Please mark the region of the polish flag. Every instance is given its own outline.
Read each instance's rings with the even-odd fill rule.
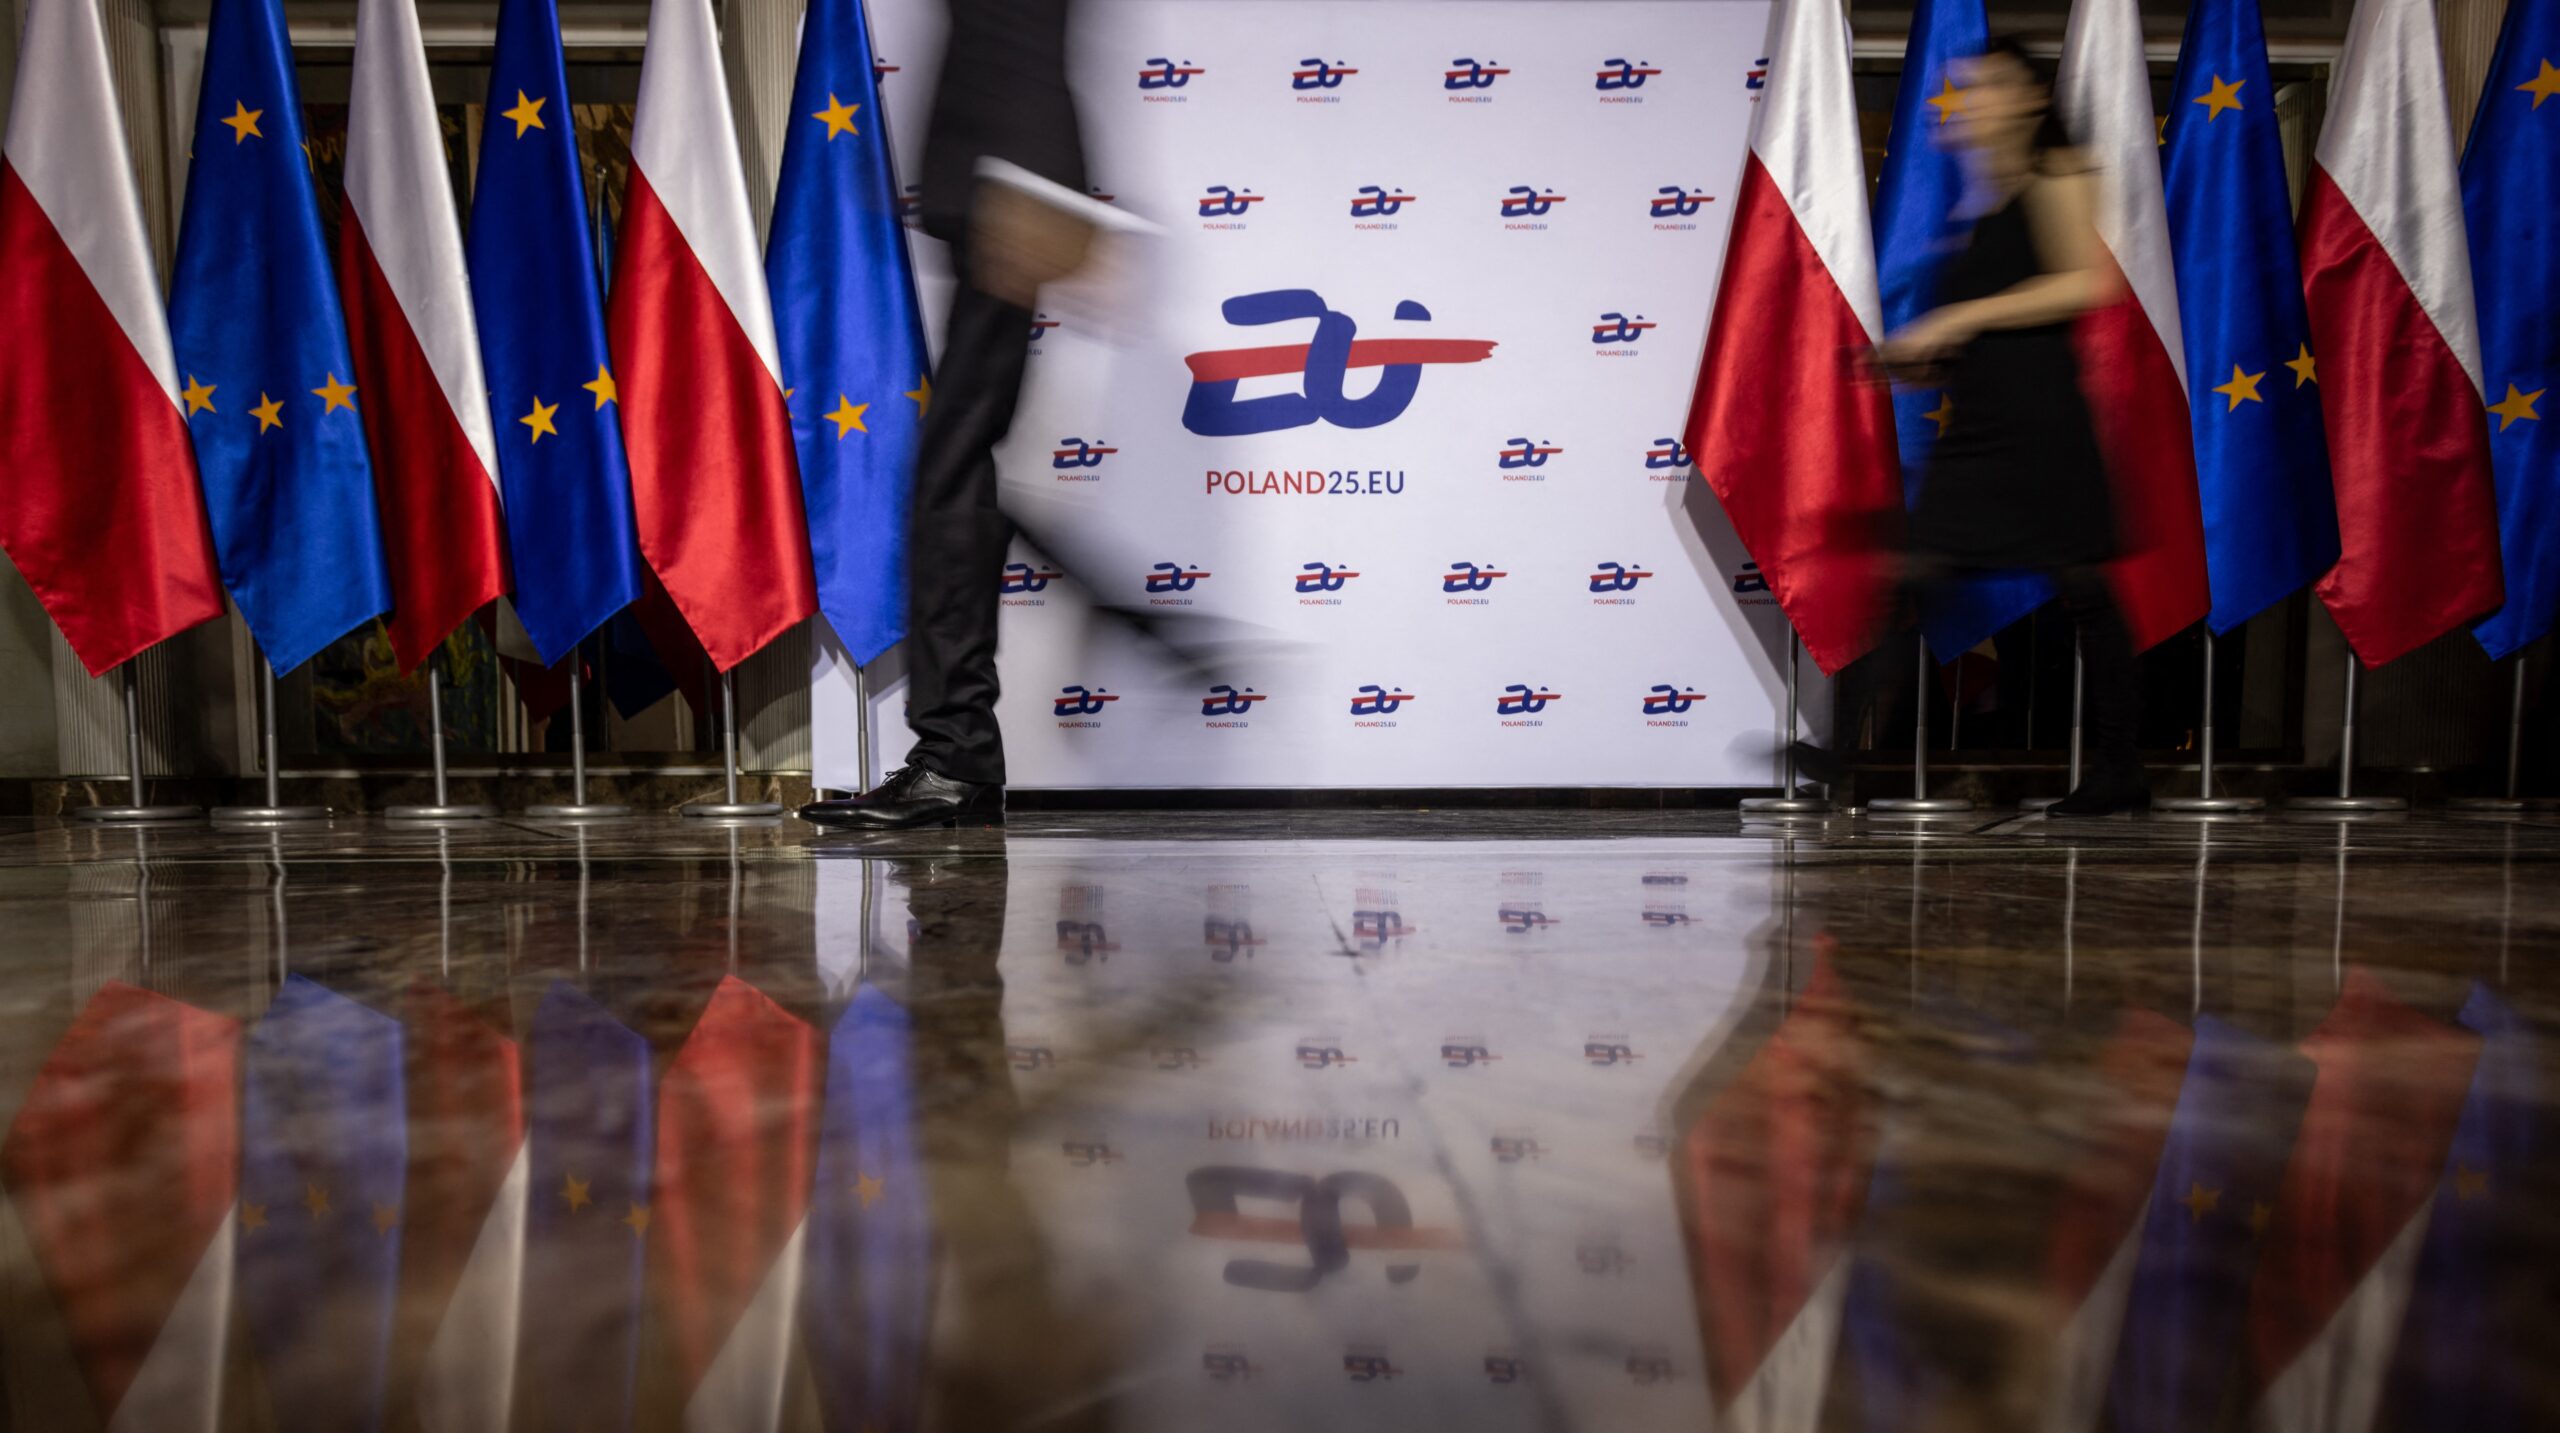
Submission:
[[[1706,1104],[1681,1140],[1677,1169],[1705,1342],[1707,1374],[1718,1426],[1742,1433],[1815,1433],[1841,1332],[1850,1261],[1845,1255],[1871,1173],[1874,1143],[1866,1128],[1865,1072],[1850,1002],[1826,951],[1793,1007],[1733,1079]]]
[[[2360,660],[2379,666],[2504,603],[2504,589],[2470,265],[2435,10],[2428,0],[2359,0],[2331,84],[2331,101],[2297,218],[2308,312],[2337,501],[2342,556],[2315,589]]]
[[[0,541],[91,674],[102,673],[167,637],[221,613],[223,601],[157,274],[147,241],[95,0],[33,0],[26,21],[0,168],[0,368],[0,450],[8,453],[6,480],[0,480]]]
[[[2368,970],[2348,970],[2337,1007],[2301,1046],[2318,1068],[2296,1147],[2268,1216],[2266,1242],[2249,1303],[2247,1353],[2255,1406],[2251,1424],[2262,1433],[2355,1433],[2375,1426],[2412,1290],[2430,1213],[2480,1052],[2480,1037],[2400,1003]]]
[[[2135,0],[2076,0],[2066,28],[2056,82],[2058,112],[2101,170],[2094,227],[2125,282],[2116,301],[2083,317],[2073,335],[2098,438],[2108,461],[2123,555],[2107,566],[2110,582],[2136,651],[2145,650],[2206,617],[2210,604],[2200,494],[2193,456],[2183,343],[2140,16]]]
[[[1769,75],[1742,178],[1714,313],[1684,435],[1699,475],[1709,483],[1808,652],[1825,672],[1834,672],[1875,644],[1889,593],[1882,522],[1900,514],[1902,498],[1889,395],[1881,385],[1861,382],[1852,367],[1881,337],[1882,321],[1846,30],[1837,6],[1815,0],[1782,0],[1771,20]]]
[[[632,160],[609,300],[608,327],[642,552],[719,670],[727,671],[816,610],[815,577],[774,328],[709,0],[660,0],[653,4],[631,136]]]
[[[494,436],[445,152],[413,0],[358,0],[337,265],[356,371],[354,391],[345,397],[362,415],[373,461],[394,598],[388,623],[395,659],[403,672],[417,667],[465,618],[503,593],[507,584]]]

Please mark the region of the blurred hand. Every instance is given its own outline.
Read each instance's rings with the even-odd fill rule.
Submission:
[[[971,281],[983,292],[1020,308],[1033,308],[1041,286],[1075,271],[1085,262],[1095,239],[1094,226],[1079,216],[1049,204],[1020,189],[1004,184],[983,182],[978,185],[971,213],[970,249]]]
[[[1950,307],[1930,311],[1886,338],[1876,351],[1876,363],[1894,378],[1910,381],[1922,378],[1943,368],[1975,331],[1958,308]]]

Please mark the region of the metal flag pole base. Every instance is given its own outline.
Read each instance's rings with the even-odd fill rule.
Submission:
[[[121,665],[121,689],[128,761],[128,801],[121,804],[106,804],[76,808],[70,814],[74,820],[90,823],[132,825],[201,820],[203,808],[181,804],[148,804],[145,797],[137,698],[137,680],[132,659]]]
[[[1834,808],[1828,799],[1800,795],[1794,747],[1799,723],[1799,661],[1800,640],[1791,629],[1787,656],[1785,728],[1782,737],[1782,778],[1778,796],[1745,798],[1738,804],[1745,818],[1784,818],[1828,816]]]
[[[524,814],[531,819],[575,821],[620,818],[632,815],[630,806],[616,803],[589,802],[587,790],[586,753],[583,717],[582,653],[573,649],[570,660],[570,686],[568,708],[571,717],[572,799],[565,803],[539,803],[526,806]]]
[[[458,822],[488,819],[498,814],[493,806],[480,803],[456,803],[450,800],[441,705],[441,673],[431,657],[429,665],[430,731],[433,763],[434,799],[431,803],[412,803],[389,806],[382,813],[387,820],[407,822]]]
[[[2501,796],[2456,798],[2446,803],[2451,811],[2464,814],[2502,816],[2521,814],[2529,805],[2520,795],[2522,745],[2526,690],[2525,658],[2517,656],[2513,662],[2511,714],[2505,788]]]
[[[2169,797],[2153,801],[2153,810],[2176,816],[2213,818],[2247,814],[2263,810],[2265,804],[2261,798],[2216,795],[2214,789],[2215,755],[2214,697],[2215,656],[2215,636],[2208,625],[2204,638],[2203,714],[2199,730],[2200,780],[2198,795],[2187,797]]]
[[[1915,710],[1914,795],[1904,798],[1875,798],[1866,803],[1869,815],[1891,819],[1918,819],[1966,814],[1975,809],[1971,801],[1960,797],[1929,797],[1927,783],[1929,654],[1925,635],[1919,638],[1918,699]]]
[[[2351,791],[2354,768],[2357,697],[2360,663],[2351,649],[2347,655],[2343,702],[2338,792],[2333,796],[2294,797],[2285,802],[2287,813],[2321,819],[2346,819],[2406,811],[2407,803],[2403,798],[2387,796],[2357,796]]]
[[[680,814],[690,818],[719,819],[747,819],[779,817],[784,809],[779,803],[741,801],[740,797],[733,672],[725,671],[720,674],[722,713],[722,741],[724,780],[724,800],[690,803],[680,808]]]
[[[2083,753],[2085,676],[2083,655],[2075,631],[2074,638],[2074,672],[2066,783],[2067,789],[2076,790],[2081,782]],[[2018,804],[2021,814],[2041,814],[2063,798],[2049,795],[2025,798]],[[2030,730],[2031,745],[2034,736]]]
[[[275,672],[262,661],[262,760],[264,779],[264,803],[215,807],[210,816],[217,823],[260,826],[277,825],[329,819],[330,809],[320,805],[285,805],[281,799]]]

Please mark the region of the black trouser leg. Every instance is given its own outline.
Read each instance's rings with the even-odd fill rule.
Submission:
[[[956,291],[916,457],[909,527],[908,722],[917,739],[908,761],[954,779],[998,785],[1006,781],[1002,741],[995,710],[1000,688],[996,664],[1001,571],[1013,528],[1000,509],[994,449],[1010,428],[1024,375],[1032,314],[963,285]]]
[[[2138,661],[2119,611],[2104,578],[2095,568],[2074,568],[2057,574],[2061,602],[2078,635],[2084,668],[2084,728],[2088,739],[2092,774],[2113,777],[2140,777],[2137,737],[2141,699]]]

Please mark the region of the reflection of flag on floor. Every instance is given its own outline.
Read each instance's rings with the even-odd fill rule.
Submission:
[[[2547,1169],[2549,1130],[2540,1110],[2552,1087],[2549,1051],[2520,1013],[2484,986],[2476,986],[2458,1018],[2482,1039],[2481,1053],[2433,1202],[2393,1375],[2391,1427],[2499,1433],[2539,1426],[2524,1391],[2524,1380],[2545,1378],[2530,1341],[2548,1327],[2552,1310],[2537,1298],[2533,1279],[2516,1279],[2509,1261],[2544,1235],[2552,1210],[2526,1192],[2535,1172]]]
[[[1721,1425],[1746,1433],[1810,1433],[1817,1425],[1839,1331],[1846,1272],[1844,1249],[1870,1172],[1859,1059],[1841,983],[1827,960],[1819,965],[1793,1008],[1727,1088],[1717,1094],[1684,1137],[1680,1157],[1709,1382]]]
[[[552,986],[536,1008],[526,1047],[525,1160],[527,1179],[525,1290],[546,1300],[547,1312],[526,1318],[520,1331],[518,1426],[548,1433],[623,1433],[632,1426],[640,1340],[644,1252],[652,1196],[648,1186],[654,1122],[648,1044],[584,993],[564,982]]]
[[[2194,1035],[2187,1027],[2151,1010],[2128,1009],[2099,1050],[2091,1068],[2099,1096],[2076,1121],[2083,1147],[2065,1175],[2063,1200],[2055,1221],[2049,1266],[2055,1305],[2067,1315],[2060,1333],[2045,1427],[2050,1430],[2095,1428],[2123,1323],[2145,1211]]]
[[[401,1237],[406,1148],[402,1031],[395,1020],[299,976],[289,976],[248,1037],[243,1082],[238,1274],[242,1311],[280,1430],[374,1429],[382,1423]]]
[[[23,1226],[105,1430],[151,1433],[214,1429],[219,1418],[233,1267],[231,1213],[240,1130],[234,1099],[242,1041],[238,1022],[113,981],[99,989],[48,1056],[0,1148],[10,1214]]]
[[[2309,1091],[2314,1069],[2299,1053],[2208,1016],[2197,1019],[2193,1047],[2150,1191],[2106,1396],[2111,1427],[2119,1433],[2183,1433],[2211,1426],[2229,1393],[2252,1273]]]
[[[653,1205],[647,1218],[656,1306],[670,1331],[688,1428],[743,1433],[777,1427],[799,1296],[803,1218],[811,1190],[812,1116],[818,1096],[818,1040],[808,1026],[741,979],[724,976],[695,1027],[666,1070],[659,1092]]]
[[[810,1210],[802,1323],[827,1428],[833,1433],[909,1433],[917,1427],[921,1366],[931,1294],[930,1218],[916,1151],[908,1012],[874,986],[859,989],[830,1035],[825,1106]]]
[[[2318,1068],[2296,1148],[2273,1208],[2249,1311],[2248,1347],[2258,1427],[2273,1433],[2320,1433],[2371,1428],[2403,1316],[2426,1219],[2478,1053],[2479,1037],[2443,1024],[2399,1002],[2367,970],[2350,969],[2338,1005],[2302,1045]]]
[[[394,1407],[413,1401],[427,1433],[505,1428],[510,1413],[516,1367],[517,1321],[524,1267],[527,1176],[517,1045],[437,985],[422,983],[408,995],[408,1171],[403,1215],[400,1319]]]

